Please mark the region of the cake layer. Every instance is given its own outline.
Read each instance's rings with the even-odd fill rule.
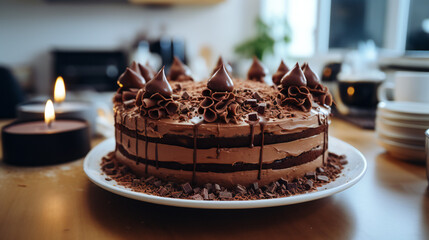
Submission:
[[[134,108],[127,110],[119,107],[115,109],[115,122],[117,126],[123,126],[130,131],[137,132],[150,138],[163,138],[167,136],[182,136],[193,137],[196,124],[191,121],[181,121],[174,119],[170,119],[154,120],[142,117],[136,113]],[[295,111],[288,116],[282,119],[268,119],[264,125],[264,133],[274,135],[281,135],[301,132],[310,128],[317,128],[324,124],[330,113],[325,109],[321,108],[317,111],[314,109],[308,112]],[[211,123],[205,123],[198,126],[198,138],[212,138],[213,136],[217,138],[232,138],[240,136],[249,136],[251,128],[250,124],[245,122],[241,122],[237,124]],[[261,124],[254,124],[253,134],[256,136],[261,134]]]
[[[323,153],[323,148],[319,147],[319,148],[314,149],[304,152],[298,156],[291,156],[279,159],[275,159],[269,163],[262,163],[261,169],[282,169],[300,165],[314,160]],[[195,172],[207,172],[226,173],[231,172],[246,171],[257,170],[260,168],[259,164],[244,162],[241,161],[234,164],[210,163],[195,163]],[[134,155],[128,153],[123,147],[119,146],[118,149],[120,153],[130,159],[134,160],[136,165],[141,164],[145,165],[149,165],[165,169],[170,169],[188,171],[194,171],[194,164],[183,164],[179,162],[173,161],[159,161],[141,158]]]
[[[149,142],[146,156],[146,141],[138,139],[138,144],[136,147],[136,139],[125,134],[122,134],[122,144],[120,138],[117,139],[117,144],[123,148],[126,153],[140,158],[162,162],[177,162],[181,164],[192,164],[194,150],[183,147]],[[237,164],[245,162],[252,164],[258,164],[260,159],[260,155],[261,146],[256,146],[252,148],[248,147],[230,148],[221,148],[197,149],[196,162],[197,163]],[[292,142],[288,142],[266,145],[265,144],[262,159],[262,163],[271,163],[275,160],[292,156],[296,156],[324,145],[324,133],[313,136],[297,140]]]
[[[136,161],[125,156],[120,151],[116,151],[116,158],[121,162],[129,167],[136,174],[142,176],[150,175],[168,181],[172,181],[180,183],[189,182],[193,180],[196,184],[201,185],[207,183],[217,183],[227,187],[234,187],[237,183],[248,187],[251,183],[258,182],[261,186],[268,184],[281,178],[288,180],[292,180],[299,177],[302,177],[305,173],[313,171],[318,167],[323,165],[323,160],[324,156],[320,155],[311,161],[298,165],[280,169],[262,169],[260,173],[259,170],[240,171],[224,173],[210,172],[195,172],[195,176],[192,171],[187,171],[174,169],[158,168],[149,164],[146,170],[146,164],[136,164]],[[327,150],[325,153],[325,157],[327,157]],[[260,178],[258,181],[258,174],[260,174]]]
[[[255,129],[251,129],[252,126],[248,126],[249,129],[247,135],[231,137],[218,137],[214,136],[206,137],[198,137],[197,145],[196,148],[201,149],[207,149],[216,147],[225,148],[238,147],[261,146],[262,144],[262,137],[260,133],[256,134],[254,133]],[[124,135],[153,143],[160,143],[170,145],[180,146],[188,148],[194,148],[194,136],[169,134],[165,134],[162,138],[146,137],[143,132],[132,130],[121,124],[116,124],[116,129]],[[302,131],[283,134],[264,133],[264,143],[265,145],[278,143],[289,142],[313,136],[325,132],[326,125],[322,125],[315,128],[309,128]]]

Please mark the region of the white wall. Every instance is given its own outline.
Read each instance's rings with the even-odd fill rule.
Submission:
[[[228,0],[220,4],[204,6],[184,6],[159,9],[127,4],[88,4],[78,3],[74,4],[54,3],[38,0],[0,0],[0,64],[15,67],[21,65],[28,65],[33,67],[35,77],[39,87],[39,92],[46,92],[43,86],[43,82],[50,78],[50,66],[49,51],[54,48],[69,49],[127,49],[134,40],[138,32],[147,31],[154,37],[159,36],[161,27],[165,25],[165,33],[170,36],[181,37],[186,40],[189,56],[196,54],[201,46],[210,46],[213,51],[214,58],[221,54],[227,59],[233,57],[233,47],[239,42],[253,34],[254,19],[258,15],[259,7],[259,0]]]

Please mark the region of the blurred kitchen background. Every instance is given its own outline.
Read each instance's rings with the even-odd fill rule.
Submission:
[[[55,79],[61,75],[65,81],[68,98],[84,99],[94,102],[100,114],[108,114],[112,92],[116,90],[116,79],[133,60],[150,64],[157,70],[163,65],[169,66],[176,55],[189,66],[197,80],[207,79],[219,56],[231,63],[235,76],[244,78],[253,55],[258,56],[273,74],[282,58],[290,68],[297,61],[302,62],[307,61],[332,91],[336,101],[336,114],[366,128],[373,128],[377,101],[377,89],[383,81],[390,81],[397,70],[429,72],[429,0],[300,0],[85,0],[1,0],[0,5],[0,72],[2,84],[0,95],[2,109],[11,109],[0,114],[2,118],[14,118],[16,105],[31,101],[43,101],[52,95]]]

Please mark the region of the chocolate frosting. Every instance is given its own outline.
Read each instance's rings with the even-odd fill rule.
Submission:
[[[130,89],[131,88],[135,88],[139,89],[144,87],[146,82],[144,78],[139,74],[133,70],[127,67],[125,72],[120,76],[118,80],[118,84],[120,87],[121,91],[124,90]]]
[[[248,71],[247,76],[249,80],[259,81],[260,82],[264,82],[264,78],[267,74],[268,71],[266,67],[255,57],[253,57],[253,61],[251,66],[249,70]]]
[[[208,80],[207,87],[211,90],[217,92],[230,92],[234,89],[234,85],[224,65],[222,64],[218,71],[215,72],[212,77]]]
[[[292,86],[305,86],[307,85],[307,81],[298,63],[296,63],[294,67],[286,74],[282,77],[281,82],[282,86],[285,88]]]
[[[289,68],[287,66],[282,59],[281,62],[276,72],[276,73],[273,74],[272,79],[274,84],[276,85],[280,85],[281,80],[284,75],[288,72],[289,72]]]
[[[165,77],[164,66],[154,77],[154,78],[147,83],[145,87],[145,91],[150,94],[154,94],[158,93],[163,96],[167,98],[172,96],[173,92],[173,91],[170,85],[167,80],[166,75]]]
[[[232,69],[231,65],[227,62],[224,61],[222,57],[223,56],[220,56],[217,62],[215,67],[212,72],[212,75],[217,71],[220,69],[221,65],[224,65],[226,70],[228,74],[231,74],[232,73]]]
[[[179,58],[175,57],[173,63],[170,68],[170,73],[169,71],[168,79],[172,81],[180,81],[193,80],[193,78],[191,76],[191,72],[189,68],[184,64],[181,62]]]
[[[304,67],[303,70],[304,75],[307,81],[307,86],[311,88],[315,88],[320,82],[319,78],[312,70],[308,64],[309,63],[305,63],[303,67]]]

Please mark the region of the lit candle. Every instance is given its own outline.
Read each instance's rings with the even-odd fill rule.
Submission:
[[[56,120],[54,106],[52,101],[48,100],[45,105],[44,116],[44,121],[18,121],[8,125],[2,129],[2,139],[4,159],[5,162],[18,165],[41,165],[57,163],[78,159],[86,155],[90,148],[89,126],[87,122],[82,120]]]
[[[95,133],[96,112],[89,102],[73,101],[65,101],[66,95],[66,91],[64,79],[60,75],[56,80],[53,93],[54,99],[54,105],[52,105],[52,110],[55,104],[54,118],[59,119],[80,119],[85,120],[90,123],[91,127],[92,134],[96,134]],[[18,119],[26,121],[29,120],[42,120],[44,117],[45,108],[46,108],[45,104],[39,103],[34,103],[30,104],[24,104],[18,108]]]
[[[44,120],[46,124],[48,127],[49,128],[51,127],[52,123],[55,119],[55,112],[53,104],[51,100],[49,99],[46,103],[45,107],[44,116]]]
[[[54,88],[54,101],[57,103],[62,103],[65,99],[66,97],[65,84],[63,79],[60,75],[56,80]]]

